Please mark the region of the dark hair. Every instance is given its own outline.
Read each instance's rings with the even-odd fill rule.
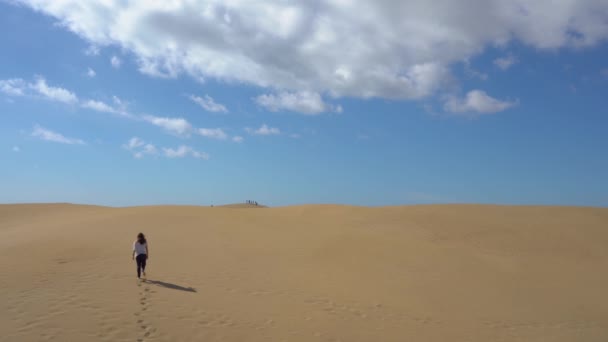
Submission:
[[[137,240],[140,244],[144,244],[146,243],[146,239],[144,234],[143,233],[139,233],[137,236]]]

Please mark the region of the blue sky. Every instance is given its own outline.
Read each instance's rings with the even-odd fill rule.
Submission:
[[[453,13],[450,3],[411,1],[405,9],[397,2],[362,2],[326,1],[311,10],[307,1],[286,4],[206,1],[145,6],[108,1],[97,3],[30,1],[0,2],[0,202],[74,202],[117,206],[152,204],[222,204],[253,199],[272,206],[308,203],[337,203],[373,206],[424,203],[485,203],[608,206],[608,116],[606,94],[608,87],[608,5],[593,1],[528,4],[523,0],[516,9],[500,5],[518,3],[495,0],[495,9],[476,5],[470,0],[470,13]],[[367,8],[365,16],[350,15],[354,6]]]

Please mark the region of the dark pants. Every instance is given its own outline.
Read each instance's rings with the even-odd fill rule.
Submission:
[[[145,273],[145,271],[147,256],[146,254],[140,254],[136,256],[137,269],[137,273],[138,279],[141,275],[141,272],[144,271]]]

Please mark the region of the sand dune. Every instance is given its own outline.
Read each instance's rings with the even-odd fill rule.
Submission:
[[[5,341],[479,341],[608,341],[608,209],[592,208],[453,205],[372,208],[340,206],[306,206],[252,209],[189,207],[149,207],[115,208],[68,205],[1,205],[0,216],[0,340]],[[149,282],[138,283],[130,254],[132,241],[139,230],[147,234],[150,242]]]

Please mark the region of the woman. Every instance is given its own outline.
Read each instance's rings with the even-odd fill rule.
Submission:
[[[136,260],[137,266],[137,275],[139,279],[142,273],[145,278],[146,276],[145,269],[147,260],[149,256],[149,251],[146,239],[143,233],[139,233],[136,240],[133,245],[133,250],[132,257]]]

